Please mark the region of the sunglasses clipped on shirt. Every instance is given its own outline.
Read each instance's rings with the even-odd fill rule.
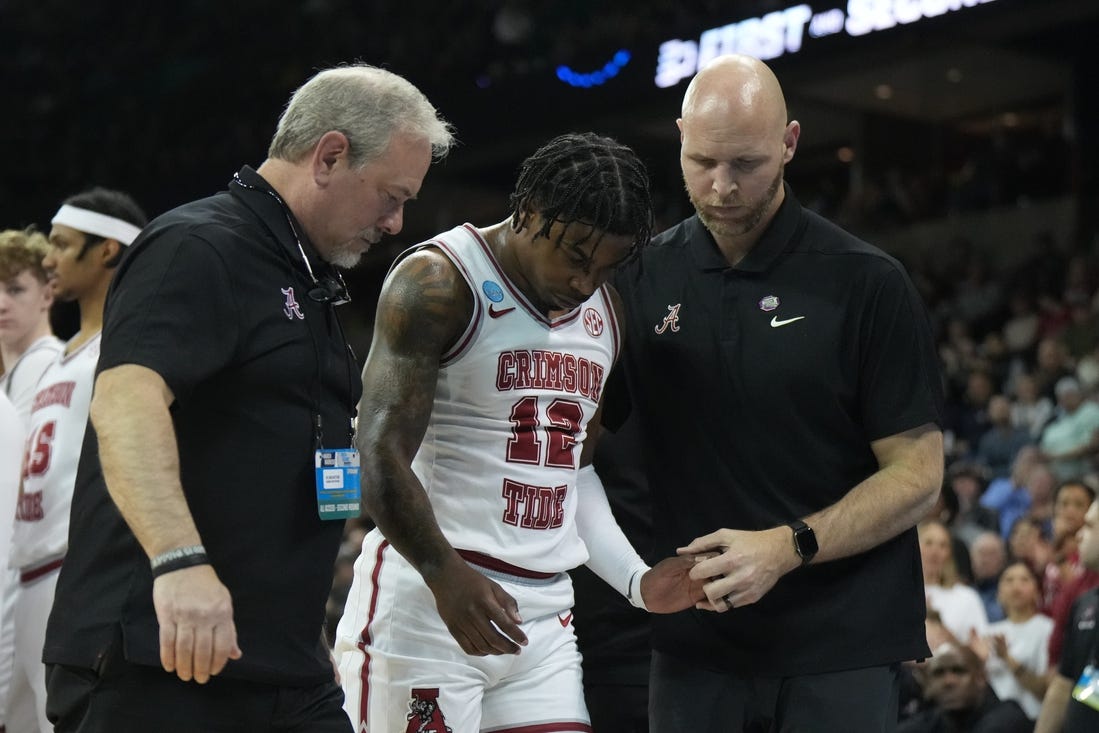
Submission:
[[[351,299],[346,284],[341,276],[337,274],[336,276],[326,276],[315,281],[315,286],[308,291],[308,296],[313,301],[337,306],[349,303]]]

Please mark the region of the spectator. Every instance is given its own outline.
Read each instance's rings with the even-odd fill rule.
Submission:
[[[1011,402],[1005,395],[995,395],[989,400],[988,411],[990,427],[979,440],[974,460],[986,467],[989,477],[993,479],[1007,477],[1010,473],[1011,467],[1019,450],[1024,446],[1033,443],[1033,439],[1026,429],[1013,426],[1011,419]]]
[[[1065,586],[1071,583],[1086,570],[1079,562],[1077,534],[1083,526],[1086,512],[1096,495],[1095,491],[1081,480],[1070,480],[1057,487],[1054,499],[1053,529],[1051,543],[1054,558],[1047,564],[1043,578],[1044,597],[1041,608],[1050,609],[1057,605],[1057,597]]]
[[[1001,534],[1006,542],[1013,525],[1018,518],[1025,515],[1030,508],[1031,496],[1026,487],[1031,472],[1040,462],[1038,447],[1029,445],[1021,448],[1017,453],[1008,476],[1003,478],[993,479],[984,493],[980,497],[980,504],[997,512]]]
[[[963,643],[967,643],[972,634],[983,635],[987,632],[988,622],[983,603],[975,590],[959,580],[959,574],[952,552],[949,532],[943,524],[935,520],[924,520],[918,526],[924,583],[928,607],[936,612],[946,630],[956,639]]]
[[[953,731],[972,733],[1030,733],[1032,724],[1016,701],[999,701],[989,686],[984,664],[973,650],[956,642],[947,642],[937,647],[926,667],[925,694],[931,705],[929,709],[901,723],[897,733],[945,733]]]
[[[1037,440],[1046,426],[1054,416],[1054,403],[1052,399],[1039,393],[1037,382],[1031,373],[1024,373],[1017,376],[1014,382],[1015,399],[1011,407],[1012,423],[1015,427],[1027,430],[1033,440]]]
[[[957,507],[948,525],[950,532],[968,548],[977,535],[984,531],[999,531],[999,518],[995,511],[980,504],[979,500],[985,488],[985,475],[982,467],[975,464],[960,462],[953,465],[948,471],[947,479],[950,491],[956,499]]]
[[[1040,591],[1039,579],[1026,563],[1018,562],[1007,567],[1001,576],[999,584],[999,602],[1006,612],[1006,619],[990,624],[988,637],[974,637],[970,644],[985,662],[991,686],[1001,700],[1015,700],[1032,720],[1037,718],[1047,684],[1048,644],[1054,623],[1049,617],[1039,613]]]
[[[1045,462],[1040,462],[1032,468],[1027,477],[1026,488],[1029,498],[1029,505],[1025,516],[1037,522],[1040,528],[1042,537],[1048,540],[1052,539],[1052,524],[1054,505],[1053,497],[1058,482],[1051,468]]]
[[[1039,340],[1037,348],[1036,365],[1032,372],[1037,393],[1056,403],[1057,399],[1054,386],[1063,378],[1073,376],[1075,371],[1063,343],[1055,336],[1045,336]]]
[[[1055,390],[1060,413],[1043,431],[1039,443],[1043,458],[1048,461],[1058,481],[1065,481],[1083,476],[1094,468],[1093,459],[1099,451],[1099,404],[1085,399],[1081,386],[1075,377],[1063,377],[1057,382]]]
[[[1014,524],[1008,539],[1008,550],[1009,562],[1018,561],[1026,562],[1040,579],[1044,576],[1044,569],[1053,557],[1053,551],[1048,539],[1043,533],[1043,524],[1038,520],[1027,515],[1018,519]]]
[[[989,622],[995,622],[1005,619],[1005,613],[997,598],[999,591],[999,579],[1007,560],[1007,551],[1003,538],[996,532],[986,531],[978,535],[973,541],[969,549],[971,560],[974,587],[983,602]]]

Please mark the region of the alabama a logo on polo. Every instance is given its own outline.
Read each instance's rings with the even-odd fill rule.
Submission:
[[[669,330],[677,333],[680,329],[678,325],[678,314],[681,306],[680,302],[676,304],[666,306],[669,312],[664,318],[662,323],[654,327],[655,334],[662,334]]]
[[[281,289],[282,294],[285,296],[285,301],[283,311],[288,319],[292,321],[295,317],[300,320],[304,320],[304,315],[296,299],[293,286]]]

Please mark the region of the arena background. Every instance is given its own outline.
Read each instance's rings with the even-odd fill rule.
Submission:
[[[900,257],[949,262],[958,243],[988,251],[997,267],[1016,264],[1044,231],[1062,248],[1093,248],[1099,231],[1099,66],[1092,51],[1099,33],[1099,2],[1092,0],[792,0],[646,2],[637,0],[411,2],[394,0],[308,0],[304,2],[205,0],[142,3],[0,0],[0,24],[6,41],[0,71],[6,105],[0,117],[0,227],[47,227],[60,199],[93,183],[133,192],[151,215],[223,188],[241,164],[262,162],[278,115],[293,89],[318,68],[358,60],[390,68],[418,84],[456,128],[461,145],[429,174],[419,200],[408,207],[404,232],[376,249],[349,278],[356,303],[344,310],[359,355],[365,354],[378,285],[394,252],[464,220],[486,225],[503,217],[517,164],[541,142],[559,132],[592,129],[637,147],[651,169],[662,227],[689,213],[679,174],[675,120],[688,77],[690,46],[767,53],[784,86],[791,115],[804,126],[799,150],[786,175],[800,199]],[[67,315],[56,316],[64,336]]]

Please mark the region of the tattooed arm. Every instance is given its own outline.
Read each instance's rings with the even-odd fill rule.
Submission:
[[[516,653],[527,640],[516,624],[520,621],[516,602],[500,586],[469,567],[447,541],[436,522],[430,501],[410,466],[425,433],[431,413],[441,355],[454,343],[468,325],[474,309],[473,294],[452,263],[436,249],[423,249],[399,262],[386,279],[379,299],[372,345],[363,372],[363,389],[356,442],[363,461],[363,505],[389,543],[417,569],[435,596],[437,608],[448,628],[465,652],[476,655]]]

